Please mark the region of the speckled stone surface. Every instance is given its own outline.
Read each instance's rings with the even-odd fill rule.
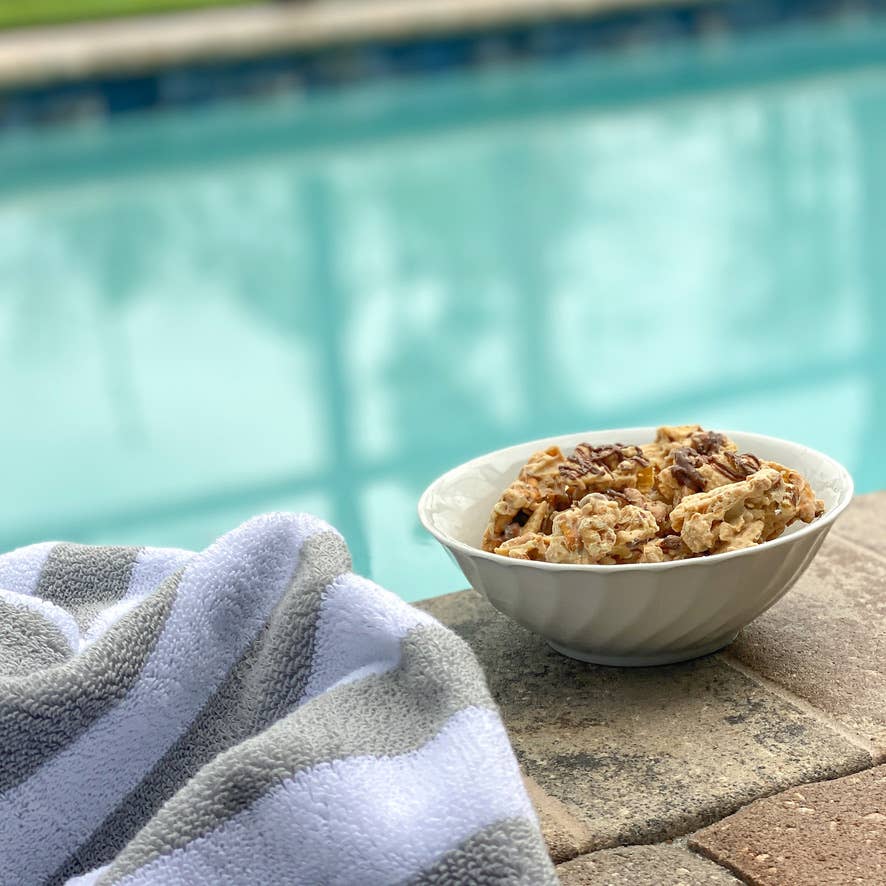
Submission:
[[[877,754],[886,754],[886,560],[853,547],[832,533],[806,572],[791,591],[778,604],[746,628],[727,652],[752,670],[779,684],[872,742]]]
[[[803,786],[754,803],[732,816],[694,835],[688,844],[738,872],[743,879],[756,886],[796,886],[800,884],[826,884],[830,886],[880,885],[886,883],[886,767],[881,766],[869,771],[838,780]]]
[[[477,592],[465,591],[418,604],[465,637],[479,657],[523,769],[592,831],[591,848],[655,842],[686,833],[729,814],[750,801],[792,785],[853,772],[871,765],[870,756],[829,728],[763,688],[716,657],[668,667],[641,669],[604,668],[571,660],[554,652],[541,640],[500,615]]]
[[[886,490],[856,497],[851,504],[835,523],[832,533],[845,538],[851,542],[866,548],[882,557],[886,557]]]
[[[562,886],[737,886],[740,882],[725,869],[683,848],[669,845],[651,845],[610,849],[592,853],[559,866],[557,870]]]

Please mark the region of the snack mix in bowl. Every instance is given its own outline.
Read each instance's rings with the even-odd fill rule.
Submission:
[[[610,444],[595,446],[581,442],[568,457],[556,445],[533,454],[495,505],[481,543],[484,550],[515,559],[578,564],[652,563],[705,556],[750,547],[776,538],[797,519],[809,524],[823,513],[824,506],[801,473],[779,464],[738,450],[726,435],[690,425],[659,428],[654,441],[643,445]]]

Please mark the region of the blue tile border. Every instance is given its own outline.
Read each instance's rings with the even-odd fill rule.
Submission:
[[[296,93],[312,94],[376,79],[441,75],[449,71],[592,53],[622,52],[644,46],[665,45],[687,40],[714,40],[803,22],[871,18],[886,13],[886,0],[723,0],[715,3],[689,3],[639,8],[583,19],[557,20],[475,33],[349,45],[317,51],[280,53],[261,57],[179,66],[140,75],[103,76],[85,80],[0,92],[0,131],[63,124],[137,112],[199,106],[222,100]]]

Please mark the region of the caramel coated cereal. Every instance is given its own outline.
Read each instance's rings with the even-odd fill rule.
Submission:
[[[654,441],[643,446],[579,444],[568,457],[557,446],[535,453],[495,505],[482,541],[483,550],[518,559],[565,563],[608,564],[662,562],[740,549],[775,538],[797,519],[809,523],[823,513],[824,507],[802,475],[782,465],[762,460],[752,454],[739,454],[734,443],[723,434],[692,425],[659,428]]]

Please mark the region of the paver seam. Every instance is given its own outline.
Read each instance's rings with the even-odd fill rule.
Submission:
[[[719,857],[713,852],[709,851],[702,845],[695,844],[692,838],[694,831],[672,839],[650,843],[627,843],[598,847],[587,852],[581,852],[569,859],[565,859],[556,865],[565,864],[607,849],[627,849],[643,846],[676,846],[710,862],[727,871],[745,886],[762,886],[761,882],[747,872],[730,863],[728,859]],[[766,799],[761,796],[724,815],[716,821],[704,826],[709,826],[730,817],[760,799]],[[819,779],[818,781],[801,783],[790,788],[801,788],[805,785],[817,784],[833,779]],[[769,796],[776,796],[788,789],[779,789]]]
[[[550,855],[555,864],[565,863],[593,850],[592,844],[593,840],[592,834],[587,824],[578,819],[564,803],[543,787],[533,778],[524,772],[523,778],[530,800],[535,808]]]
[[[741,883],[747,886],[756,886],[750,881],[746,880],[744,874],[737,871],[730,866],[689,845],[690,833],[673,839],[650,844],[639,843],[623,844],[618,844],[611,846],[607,846],[580,853],[573,857],[556,864],[556,868],[566,864],[596,853],[613,849],[628,849],[646,846],[673,846],[684,849],[689,853],[700,857],[728,871]]]
[[[699,846],[692,845],[687,841],[686,849],[726,870],[742,883],[746,886],[760,886],[759,881],[752,879],[747,879],[747,874],[739,870],[727,861],[718,859],[714,857]]]
[[[689,840],[691,835],[686,835],[681,839],[680,845],[688,852],[713,863],[727,871],[745,886],[756,886],[746,879],[744,873],[738,871],[717,859],[713,858],[701,851],[690,845]]]
[[[745,886],[756,886],[746,879],[744,873],[736,870],[731,866],[711,857],[703,852],[690,845],[690,841],[691,835],[686,835],[678,839],[681,842],[672,841],[675,845],[679,845],[690,853],[713,863],[727,871],[735,877],[739,882]]]
[[[657,838],[653,836],[647,841],[622,842],[623,837],[619,835],[602,839],[591,849],[558,863],[565,863],[595,852],[613,849],[620,849],[638,846],[673,845],[682,845],[689,849],[688,842],[681,843],[678,841],[690,841],[695,833],[712,826],[738,813],[755,802],[765,800],[791,790],[798,790],[806,786],[836,780],[870,770],[875,766],[869,763],[859,768],[832,775],[819,776],[810,781],[800,781],[779,785],[772,785],[769,790],[764,790],[734,805],[726,805],[710,814],[701,814],[695,822],[683,822],[677,823],[663,835]]]
[[[745,676],[761,687],[833,731],[857,748],[867,753],[870,759],[869,769],[886,761],[886,749],[881,749],[848,727],[839,720],[823,711],[779,684],[760,674],[738,660],[728,652],[721,652],[716,655],[722,662]]]
[[[733,658],[727,653],[718,653],[717,658],[758,685],[764,690],[792,706],[822,726],[837,734],[854,747],[864,752],[868,759],[867,763],[853,772],[863,772],[886,761],[886,754],[840,722],[783,687],[764,677]],[[844,777],[853,773],[843,773],[830,778],[824,777],[788,785],[773,786],[771,791],[764,791],[733,808],[720,809],[711,817],[704,816],[704,822],[690,824],[686,830],[677,833],[668,839],[626,843],[620,842],[618,838],[603,841],[587,852],[580,852],[568,861],[602,850],[647,845],[679,845],[725,868],[747,886],[757,886],[756,881],[746,880],[744,874],[702,851],[691,846],[689,842],[695,832],[715,824],[735,814],[753,803],[792,789]]]
[[[740,855],[736,856],[729,846],[718,845],[717,837],[710,841],[699,840],[699,834],[708,828],[689,836],[686,848],[728,870],[749,886],[766,886],[776,881],[760,872],[741,868],[742,862]],[[849,832],[844,831],[843,835],[832,838],[832,852],[839,858],[841,848],[850,850],[850,860],[864,865],[869,856],[860,841],[864,838],[864,843],[869,847],[874,841],[870,838],[873,834],[863,834],[859,839],[856,828],[864,822],[854,821]],[[795,798],[804,802],[804,806],[799,808],[799,813],[815,813],[815,809],[805,807],[806,802],[815,807],[821,802],[828,803],[827,788],[811,801],[807,797],[809,788],[815,793],[816,789],[824,787],[828,781],[859,783],[868,772],[863,772],[855,774],[862,777],[848,778],[826,779],[797,786],[801,790],[789,789]],[[773,832],[771,828],[773,824],[771,818],[765,827],[757,828],[758,834],[744,832],[743,849],[747,852],[752,849],[754,839],[763,840],[763,845],[758,845],[757,851],[764,850],[769,853],[777,850],[766,845],[766,840]],[[881,884],[885,882],[882,875],[883,868],[882,863],[875,863],[870,873],[856,868],[851,880],[852,883]],[[829,883],[838,881],[821,878],[815,873],[810,880],[805,877],[801,880],[796,878],[796,872],[786,880],[784,871],[778,879],[778,883]],[[807,843],[806,849],[798,854],[801,861],[808,861],[810,850],[808,843],[810,836],[814,835],[814,823],[812,834],[806,834],[804,839],[804,827],[802,823],[785,830],[799,830],[798,838]],[[877,809],[881,808],[881,796],[879,792],[874,794],[869,793],[861,797],[857,796],[851,797],[853,808],[859,801],[870,800],[869,808]],[[830,823],[832,829],[841,819],[840,813],[832,811],[828,817],[834,816]],[[882,815],[876,811],[871,814],[860,816],[866,819],[882,820]],[[842,876],[842,871],[838,878],[840,883],[850,883],[849,878]],[[762,861],[770,857],[766,855],[756,855],[753,861]],[[795,802],[785,801],[784,806],[798,806]],[[777,832],[784,830],[776,824],[773,829]],[[753,815],[749,814],[745,819],[745,825],[748,819],[753,820]],[[785,858],[775,858],[777,862],[785,862]],[[723,827],[721,834],[728,830],[728,825]],[[840,788],[836,788],[836,796],[840,796]],[[777,873],[771,867],[767,873]],[[732,850],[738,849],[737,845],[733,843]],[[867,790],[870,790],[870,781],[867,781]],[[882,771],[882,767],[876,767],[877,772]],[[876,772],[870,773],[876,777]],[[786,795],[788,790],[781,794]]]

